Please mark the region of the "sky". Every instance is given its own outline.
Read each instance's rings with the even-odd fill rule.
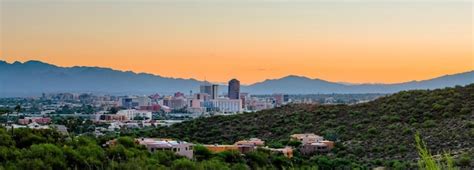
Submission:
[[[291,75],[297,75],[339,82],[366,83],[392,83],[427,79],[444,75],[474,70],[473,1],[409,0],[244,0],[237,1],[225,0],[32,0],[0,0],[1,17],[0,38],[0,59],[8,62],[37,60],[61,66],[93,66],[108,67],[119,70],[150,73],[167,77],[192,78],[217,82],[225,82],[235,77],[245,84]]]

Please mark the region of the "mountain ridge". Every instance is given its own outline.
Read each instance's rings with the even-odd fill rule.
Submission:
[[[162,93],[170,94],[178,91],[186,93],[191,91],[196,92],[199,90],[199,85],[206,83],[195,79],[176,78],[140,72],[115,70],[111,68],[92,66],[82,66],[62,67],[36,60],[32,60],[24,62],[17,62],[10,63],[0,60],[0,97],[10,97],[38,95],[42,93],[59,92],[92,92],[108,94],[139,94]],[[337,83],[316,78],[294,75],[290,75],[275,79],[269,79],[248,85],[242,85],[242,92],[248,92],[252,94],[271,94],[276,93],[299,94],[319,94],[342,93],[394,93],[400,91],[416,89],[433,89],[474,83],[474,70],[456,74],[445,75],[435,78],[425,80],[388,84],[379,83],[375,84],[366,83],[358,84]],[[220,93],[224,95],[226,86],[220,87]]]

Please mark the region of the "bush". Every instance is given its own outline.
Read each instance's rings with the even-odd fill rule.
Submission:
[[[377,129],[373,127],[372,127],[368,129],[367,132],[372,135],[378,134],[377,133]]]
[[[427,120],[423,122],[423,127],[426,128],[431,128],[436,126],[436,122],[433,120]]]
[[[188,159],[184,158],[182,159],[180,159],[173,161],[173,163],[171,167],[172,170],[198,170],[198,168],[195,163]]]

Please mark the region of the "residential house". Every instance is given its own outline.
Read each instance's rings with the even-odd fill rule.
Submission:
[[[160,150],[164,150],[171,151],[177,154],[177,155],[184,156],[190,159],[194,158],[193,157],[193,144],[182,141],[178,141],[166,139],[162,139],[144,138],[140,138],[135,140],[138,144],[143,145],[151,152],[154,152]]]

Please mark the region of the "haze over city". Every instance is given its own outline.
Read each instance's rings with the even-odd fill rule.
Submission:
[[[1,40],[0,59],[10,62],[18,61],[37,60],[61,66],[96,66],[150,73],[166,77],[185,78],[192,78],[214,82],[226,82],[232,78],[237,78],[244,84],[250,84],[268,79],[280,78],[289,75],[297,75],[337,82],[366,83],[393,83],[428,79],[448,74],[453,74],[474,70],[473,50],[472,1],[456,1],[452,2],[436,1],[281,1],[274,0],[222,1],[209,0],[199,1],[133,1],[125,0],[117,2],[101,0],[77,1],[51,0],[1,0]]]

